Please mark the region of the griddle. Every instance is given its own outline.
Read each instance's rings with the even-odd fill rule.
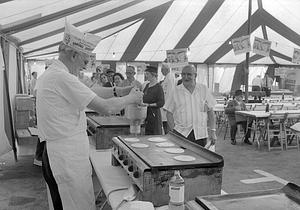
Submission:
[[[136,136],[141,141],[137,142],[149,145],[149,147],[145,148],[137,148],[130,146],[134,143],[125,141],[123,136],[118,136],[122,143],[124,144],[142,160],[152,169],[182,168],[188,168],[199,167],[204,168],[223,167],[224,163],[223,158],[219,155],[208,150],[173,133],[174,132],[169,132],[169,134],[164,136],[158,135]],[[175,147],[181,148],[185,150],[184,153],[174,154],[168,153],[164,151],[166,148],[156,146],[157,142],[148,141],[148,138],[159,137],[167,139],[167,142],[170,142],[176,145]],[[187,161],[189,162],[175,160],[174,157],[180,155],[187,155],[195,157],[195,161]]]

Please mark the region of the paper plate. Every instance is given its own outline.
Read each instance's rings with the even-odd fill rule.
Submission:
[[[192,156],[186,155],[181,155],[173,157],[174,159],[179,161],[188,162],[196,160],[196,158]]]
[[[149,145],[141,143],[135,143],[131,144],[132,147],[137,148],[145,148],[149,147]]]
[[[179,154],[184,152],[184,149],[180,148],[169,148],[165,149],[165,152],[175,154]]]
[[[176,145],[170,142],[162,142],[160,143],[156,143],[156,146],[159,147],[173,147]]]
[[[141,141],[137,138],[125,138],[123,139],[127,142],[138,142]]]
[[[152,137],[147,139],[149,140],[147,141],[154,142],[162,142],[167,141],[167,139],[160,137]]]

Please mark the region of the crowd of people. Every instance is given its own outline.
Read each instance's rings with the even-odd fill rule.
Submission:
[[[145,120],[145,135],[165,134],[170,130],[186,139],[204,147],[208,139],[213,145],[216,140],[215,118],[213,108],[216,102],[213,96],[205,85],[196,83],[197,71],[193,65],[187,65],[183,67],[181,75],[181,84],[176,80],[174,75],[170,74],[170,68],[165,62],[160,70],[164,76],[164,81],[158,81],[158,68],[153,66],[147,66],[143,73],[146,81],[143,85],[135,79],[135,66],[126,66],[126,78],[121,74],[111,69],[93,74],[91,79],[86,77],[82,71],[88,63],[90,50],[87,52],[85,47],[81,48],[65,40],[58,47],[59,56],[57,60],[53,60],[40,77],[34,81],[33,91],[36,98],[37,125],[39,132],[38,156],[42,158],[42,167],[43,175],[49,189],[48,202],[55,209],[95,209],[95,199],[92,181],[92,170],[89,158],[89,143],[86,131],[86,118],[84,108],[88,108],[107,115],[121,111],[129,104],[147,105],[147,116]],[[166,117],[167,124],[163,126],[163,117]],[[99,39],[95,36],[93,40]],[[80,42],[84,44],[85,39]]]

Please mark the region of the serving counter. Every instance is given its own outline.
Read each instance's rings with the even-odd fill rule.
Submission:
[[[88,112],[86,113],[87,119],[87,131],[90,136],[92,136],[93,141],[95,142],[96,148],[97,149],[107,149],[112,147],[112,137],[120,135],[129,135],[130,133],[130,123],[128,119],[124,117],[120,116],[101,116],[98,114],[94,112]]]

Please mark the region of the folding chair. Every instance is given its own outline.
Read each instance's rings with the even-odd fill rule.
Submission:
[[[223,137],[225,141],[226,137],[227,131],[229,127],[229,122],[228,118],[226,114],[225,114],[221,117],[223,118],[220,118],[221,123],[218,122],[218,124],[221,124],[221,128],[220,126],[218,132],[218,136],[220,135],[223,128],[224,126],[225,130],[224,137]]]
[[[300,122],[300,114],[287,113],[286,120],[284,124],[284,129],[285,143],[287,151],[290,148],[297,148],[299,151],[299,137],[296,135],[294,133],[290,128],[290,127],[298,122]],[[295,139],[295,144],[293,144],[293,143]]]
[[[283,110],[296,110],[299,108],[295,105],[290,105],[289,106],[285,106],[284,105]]]
[[[283,106],[283,104],[273,104],[270,106],[270,110],[276,111],[277,110],[282,110]]]
[[[265,111],[266,109],[266,105],[264,104],[257,104],[253,107],[253,111]]]
[[[279,149],[283,150],[283,140],[284,136],[283,131],[283,125],[286,118],[286,114],[284,113],[272,113],[269,118],[269,120],[267,123],[267,135],[268,151],[270,151],[273,149]],[[276,139],[280,142],[280,146],[272,146],[276,143]]]
[[[271,103],[275,103],[279,102],[279,99],[270,99],[269,102]]]

